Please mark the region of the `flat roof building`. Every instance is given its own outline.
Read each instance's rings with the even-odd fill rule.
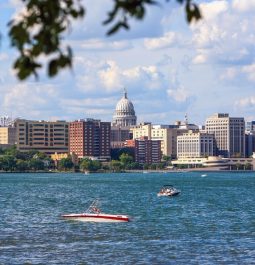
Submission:
[[[199,158],[203,157],[214,156],[215,154],[215,144],[214,135],[205,133],[188,131],[190,132],[186,133],[182,134],[184,135],[177,136],[177,155],[178,159],[181,158]]]
[[[100,120],[88,119],[85,120],[78,120],[70,123],[70,153],[75,153],[79,158],[88,157],[96,157],[102,159],[110,159],[110,146],[111,126],[111,122],[101,122]]]
[[[69,139],[68,140],[69,132],[69,126],[68,122],[64,121],[42,121],[44,120],[37,121],[33,120],[17,119],[15,122],[16,129],[16,133],[17,149],[21,151],[25,151],[34,150],[48,154],[61,153],[68,153]]]
[[[221,155],[225,157],[245,157],[245,122],[244,118],[233,117],[229,117],[229,114],[223,113],[218,113],[206,119],[206,123],[205,128],[207,133],[214,134],[215,139],[216,143],[216,155]]]

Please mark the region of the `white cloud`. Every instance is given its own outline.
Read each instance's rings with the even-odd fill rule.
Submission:
[[[208,21],[209,20],[215,20],[215,18],[221,14],[226,12],[228,10],[229,6],[228,2],[224,0],[220,0],[222,1],[213,1],[209,3],[203,3],[199,5],[200,8],[202,13],[203,19],[204,20]]]
[[[20,83],[8,88],[10,89],[3,95],[2,101],[2,109],[11,113],[15,116],[22,116],[24,117],[28,115],[31,116],[27,118],[34,118],[38,115],[43,115],[42,113],[49,110],[47,109],[51,107],[53,108],[57,108],[52,101],[57,98],[56,90],[53,86],[49,85],[29,84]]]
[[[242,72],[246,74],[247,74],[249,80],[254,81],[255,81],[255,64],[250,64],[252,65],[249,65],[242,67]]]
[[[235,103],[236,107],[249,108],[254,108],[255,104],[255,96],[250,97],[244,98],[243,98],[239,100],[238,99]]]
[[[234,0],[232,4],[233,8],[234,9],[241,12],[254,11],[255,7],[255,0]]]
[[[207,60],[207,56],[204,54],[199,54],[195,56],[192,61],[194,64],[202,64],[206,62]]]
[[[81,91],[88,92],[95,92],[103,91],[107,93],[112,93],[118,91],[124,87],[126,87],[130,90],[137,90],[138,87],[141,90],[156,90],[164,88],[166,83],[166,79],[164,75],[157,66],[153,65],[145,66],[137,66],[129,68],[121,68],[116,61],[110,60],[106,61],[102,61],[84,60],[80,58],[80,63],[79,64],[83,66],[83,70],[77,78],[77,85]]]
[[[178,40],[177,34],[174,32],[168,32],[164,34],[164,36],[158,38],[154,38],[148,39],[150,38],[145,39],[144,42],[145,47],[149,50],[160,49],[169,47],[175,44],[177,44]]]
[[[172,98],[176,101],[180,103],[186,102],[189,97],[190,96],[188,91],[182,87],[175,89],[168,89],[167,92],[168,96]]]
[[[91,39],[89,40],[76,42],[72,42],[75,46],[79,46],[81,48],[85,50],[95,50],[102,51],[111,50],[116,51],[128,49],[132,48],[132,45],[130,41],[109,41],[98,39]]]
[[[120,69],[114,61],[108,61],[107,64],[107,68],[102,70],[98,72],[98,75],[101,81],[101,82],[108,91],[110,91],[116,89],[116,87],[119,88],[121,87],[121,76]]]
[[[233,68],[227,68],[224,72],[220,77],[220,79],[225,80],[232,80],[238,75],[238,71],[237,69],[232,67]]]

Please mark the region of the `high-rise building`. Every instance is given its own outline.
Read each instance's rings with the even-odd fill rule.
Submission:
[[[116,106],[115,113],[114,113],[112,125],[114,126],[129,127],[135,125],[136,125],[137,117],[136,118],[134,107],[132,102],[128,99],[126,90],[124,90],[124,95],[119,101]]]
[[[214,156],[215,154],[215,150],[214,135],[205,133],[189,131],[188,133],[185,133],[179,136],[177,136],[177,155],[178,159],[183,158],[198,158],[203,157]]]
[[[16,142],[16,128],[14,127],[0,127],[0,144],[3,145],[14,145]]]
[[[23,151],[36,150],[47,154],[62,153],[68,153],[69,140],[68,139],[69,124],[65,121],[44,121],[42,120],[38,121],[21,119],[17,119],[15,122],[17,133],[17,150]]]
[[[70,138],[69,136],[70,144],[70,153],[75,153],[79,158],[88,157],[96,157],[102,159],[110,159],[110,146],[111,122],[102,122],[99,120],[89,119],[84,120],[78,120],[70,123]]]
[[[225,157],[245,157],[245,123],[244,118],[230,117],[229,118],[229,114],[222,113],[218,113],[206,119],[206,124],[205,128],[207,133],[214,134],[215,139],[216,143],[216,154],[221,155]]]
[[[141,164],[145,164],[160,163],[162,154],[161,153],[161,141],[159,140],[149,140],[148,137],[142,137],[139,139],[134,140],[135,142],[135,161]]]

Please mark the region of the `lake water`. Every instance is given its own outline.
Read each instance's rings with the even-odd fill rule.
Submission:
[[[0,174],[0,264],[158,264],[255,264],[255,173],[206,173],[207,177],[201,177],[202,172],[184,173],[112,174]],[[59,216],[64,213],[82,213],[95,198],[100,198],[103,212],[115,214],[126,214],[132,217],[132,222],[124,223],[91,223],[62,220]],[[179,197],[157,197],[157,193],[163,184],[172,184],[182,191]]]

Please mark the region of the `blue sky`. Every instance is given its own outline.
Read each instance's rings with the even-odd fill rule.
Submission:
[[[104,6],[101,0],[83,0],[87,12],[85,18],[75,23],[70,31],[66,36],[64,45],[68,44],[73,47],[74,57],[73,71],[63,70],[60,75],[52,79],[47,78],[42,70],[39,81],[32,78],[23,82],[17,80],[11,66],[15,58],[15,51],[9,45],[6,23],[22,9],[21,0],[6,0],[1,3],[0,31],[2,35],[0,50],[0,114],[29,119],[43,119],[48,120],[61,119],[72,120],[82,118],[96,118],[105,121],[111,121],[116,104],[123,94],[123,86],[127,89],[129,99],[133,102],[137,117],[139,122],[150,121],[154,123],[169,124],[173,123],[177,120],[183,120],[186,112],[190,122],[202,125],[207,117],[217,112],[227,112],[232,116],[245,117],[246,121],[255,120],[255,95],[254,91],[255,79],[255,0],[205,1],[198,1],[204,18],[198,23],[190,25],[186,23],[182,6],[174,3],[166,3],[162,0],[162,6],[149,8],[145,19],[142,23],[138,22],[132,22],[130,32],[122,31],[112,37],[106,37],[107,27],[101,25],[111,7],[112,0],[104,0]]]

